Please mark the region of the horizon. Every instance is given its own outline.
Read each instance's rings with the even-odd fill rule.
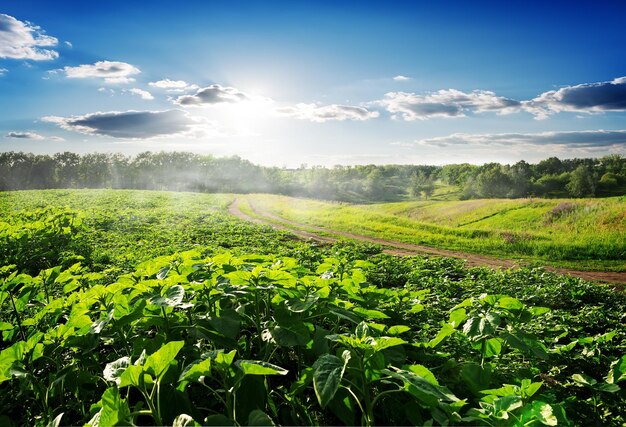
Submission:
[[[149,154],[157,155],[162,154],[189,154],[201,156],[207,156],[217,160],[236,158],[244,162],[248,162],[255,166],[266,168],[276,168],[286,170],[321,169],[329,169],[367,167],[371,166],[380,167],[431,167],[442,168],[446,166],[456,166],[466,164],[479,167],[491,164],[496,163],[502,166],[513,166],[517,163],[524,162],[531,166],[535,166],[547,160],[554,159],[565,162],[571,161],[600,160],[604,157],[617,156],[622,159],[626,159],[626,156],[619,154],[609,154],[605,156],[589,157],[558,157],[554,156],[533,162],[528,162],[522,158],[520,161],[507,163],[497,162],[489,162],[475,163],[467,162],[434,164],[436,163],[377,163],[341,164],[326,165],[303,163],[294,166],[278,165],[264,165],[253,161],[237,154],[229,155],[216,155],[212,153],[199,153],[191,151],[168,151],[164,150],[158,151],[152,151],[148,150],[132,154],[117,152],[113,152],[95,151],[91,152],[77,153],[70,151],[60,151],[52,153],[37,153],[11,150],[0,153],[14,153],[38,156],[49,156],[52,158],[57,155],[61,155],[68,152],[72,154],[76,154],[82,157],[92,155],[104,155],[109,156],[122,155],[133,161],[142,155]]]
[[[520,160],[535,164],[550,157],[565,159],[626,155],[626,33],[621,29],[626,4],[619,2],[591,3],[476,3],[416,4],[400,1],[387,3],[361,2],[300,4],[244,1],[236,5],[189,1],[175,6],[161,0],[145,4],[110,1],[106,5],[32,1],[2,5],[0,20],[0,150],[49,154],[67,151],[78,153],[120,153],[133,156],[142,152],[180,151],[224,157],[237,156],[258,165],[295,169],[304,164],[323,167],[369,165],[513,164]]]

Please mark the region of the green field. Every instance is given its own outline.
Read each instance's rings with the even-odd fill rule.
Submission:
[[[373,237],[459,251],[523,260],[530,263],[567,267],[583,270],[626,271],[626,198],[588,199],[529,199],[507,200],[494,199],[461,201],[423,201],[360,205],[326,202],[270,195],[253,195],[246,198],[255,208],[307,226],[315,226]]]
[[[626,402],[626,296],[623,291],[530,267],[507,271],[465,267],[459,259],[428,257],[395,257],[382,253],[380,246],[343,241],[331,245],[299,241],[290,234],[236,219],[226,211],[234,195],[107,190],[50,190],[0,193],[0,426],[93,425],[485,425],[530,426],[553,425],[624,425]],[[390,218],[390,224],[428,223],[449,215],[447,228],[453,230],[468,218],[483,227],[503,210],[493,201],[461,213],[461,204],[442,205],[419,203],[361,206],[334,205],[293,199],[254,196],[252,200],[302,221],[307,210],[320,216],[335,214],[337,223],[355,213],[358,220]],[[620,207],[621,200],[600,201],[595,215]],[[540,209],[529,201],[512,212],[541,215]],[[557,201],[542,208],[545,214],[564,201]],[[555,229],[568,222],[559,218]]]

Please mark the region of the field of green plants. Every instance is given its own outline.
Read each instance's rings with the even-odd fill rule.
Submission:
[[[246,195],[251,205],[261,210],[307,226],[319,226],[333,230],[355,233],[372,237],[453,250],[517,259],[549,265],[585,270],[626,271],[626,197],[598,199],[491,199],[460,201],[419,201],[361,205],[328,202],[269,195]]]
[[[464,267],[461,261],[447,258],[397,257],[383,254],[378,246],[344,242],[328,245],[296,240],[292,235],[238,220],[227,213],[226,206],[235,196],[119,190],[51,190],[0,193],[0,426],[115,425],[494,425],[523,426],[562,425],[624,425],[626,421],[626,296],[622,290],[549,273],[540,268],[503,271]]]

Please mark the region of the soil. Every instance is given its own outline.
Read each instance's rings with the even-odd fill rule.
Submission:
[[[253,217],[242,212],[239,207],[240,200],[236,199],[228,207],[229,213],[241,219],[259,224],[269,225],[278,230],[288,231],[303,239],[313,239],[320,242],[331,243],[337,241],[337,238],[322,235],[298,229],[303,228],[355,240],[382,245],[385,253],[402,256],[431,255],[464,259],[466,266],[484,266],[496,269],[509,269],[522,266],[514,260],[496,258],[464,252],[441,249],[395,241],[382,239],[351,233],[344,232],[295,222],[262,210],[255,206],[248,200],[249,206],[257,216]],[[618,285],[619,289],[623,290],[626,283],[626,272],[579,271],[570,269],[545,266],[546,270],[595,282],[604,282]]]

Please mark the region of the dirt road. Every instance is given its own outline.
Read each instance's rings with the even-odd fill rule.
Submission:
[[[344,238],[382,245],[385,253],[404,256],[419,255],[431,255],[464,259],[467,266],[485,266],[497,269],[503,268],[507,269],[519,266],[515,261],[507,259],[501,259],[463,252],[441,249],[389,240],[380,239],[362,235],[338,231],[294,222],[262,210],[255,206],[248,200],[249,206],[257,217],[253,217],[242,212],[239,206],[241,200],[235,199],[228,207],[229,213],[241,219],[259,224],[269,225],[276,229],[290,232],[295,235],[304,239],[312,239],[323,242],[331,243],[337,241],[338,237],[331,237],[317,233],[327,234]],[[569,275],[591,281],[612,283],[626,285],[626,272],[609,272],[579,271],[563,268],[545,267],[546,269],[560,274]],[[305,231],[298,228],[305,228],[314,232]]]

